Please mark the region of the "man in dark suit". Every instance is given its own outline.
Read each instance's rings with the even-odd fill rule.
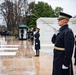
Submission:
[[[58,20],[58,24],[60,27],[59,32],[53,35],[52,40],[52,41],[54,44],[54,50],[53,65],[53,71],[52,75],[73,75],[72,61],[72,57],[74,45],[74,36],[72,31],[69,27],[68,24],[69,20],[72,16],[68,14],[61,12],[60,13]]]

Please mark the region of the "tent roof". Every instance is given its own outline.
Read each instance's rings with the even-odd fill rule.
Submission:
[[[27,28],[27,26],[23,24],[19,25],[19,28]]]

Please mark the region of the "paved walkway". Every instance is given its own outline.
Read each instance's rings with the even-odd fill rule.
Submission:
[[[0,75],[52,75],[52,59],[53,59],[52,55],[48,54],[50,53],[42,52],[42,51],[41,49],[40,56],[41,57],[35,57],[34,54],[35,56],[35,52],[32,48],[32,46],[29,41],[24,40],[24,41],[19,40],[12,38],[14,37],[9,37],[3,38],[5,37],[0,37],[0,54],[1,52],[0,57]],[[75,74],[76,75],[76,66],[74,66],[74,70]]]

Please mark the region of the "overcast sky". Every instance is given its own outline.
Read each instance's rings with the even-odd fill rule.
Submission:
[[[64,12],[71,14],[73,16],[75,16],[76,14],[76,0],[35,0],[36,4],[38,1],[42,1],[47,3],[52,6],[53,9],[55,9],[55,7],[60,6],[58,7],[62,7]],[[0,0],[0,4],[1,3],[5,0]]]
[[[76,0],[35,0],[36,4],[38,1],[42,1],[47,3],[52,6],[53,9],[55,9],[55,7],[60,6],[58,7],[62,7],[64,12],[68,13],[73,16],[75,16],[76,14]]]

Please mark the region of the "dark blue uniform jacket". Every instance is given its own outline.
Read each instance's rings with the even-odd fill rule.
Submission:
[[[36,32],[34,36],[35,36],[35,50],[39,50],[40,48],[40,42],[39,38],[40,36],[39,32]]]
[[[63,26],[59,29],[59,33],[56,35],[54,34],[52,38],[52,42],[54,43],[56,47],[63,48],[66,50],[62,51],[54,49],[54,54],[53,67],[53,75],[62,75],[62,66],[63,64],[68,67],[70,66],[71,62],[72,54],[73,54],[74,40],[74,36],[72,30],[67,26],[69,25],[65,25]],[[65,73],[65,75],[66,75],[66,74]]]
[[[76,60],[76,39],[75,42],[75,48],[74,57]]]

